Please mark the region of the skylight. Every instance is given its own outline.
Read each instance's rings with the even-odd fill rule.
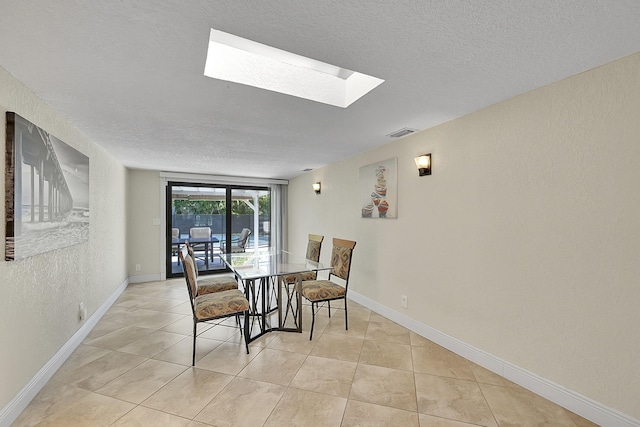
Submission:
[[[340,107],[345,108],[381,84],[384,80],[298,55],[220,31],[211,29],[210,38],[204,74],[209,77],[256,87]]]

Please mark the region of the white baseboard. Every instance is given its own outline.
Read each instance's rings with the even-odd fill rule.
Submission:
[[[154,274],[150,275],[146,275],[130,276],[129,279],[129,283],[140,283],[164,280],[161,274]]]
[[[118,287],[112,294],[63,346],[37,373],[20,391],[0,412],[0,427],[9,427],[37,394],[41,390],[60,367],[85,338],[128,285],[129,281],[128,279],[122,283]]]
[[[351,291],[348,298],[426,338],[471,361],[551,401],[601,426],[614,427],[640,427],[640,421],[542,377],[488,353],[467,344],[457,339],[387,307],[375,301]]]

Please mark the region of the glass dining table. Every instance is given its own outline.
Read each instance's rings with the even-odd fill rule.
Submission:
[[[239,282],[244,288],[245,295],[249,302],[250,329],[249,336],[250,342],[271,331],[277,330],[295,332],[302,332],[302,297],[300,292],[295,292],[301,288],[301,274],[307,272],[330,271],[331,267],[285,251],[266,250],[254,252],[219,254],[221,258],[233,272]],[[286,283],[285,277],[296,276],[296,281],[292,284]]]

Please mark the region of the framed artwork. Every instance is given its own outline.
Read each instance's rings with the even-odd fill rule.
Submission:
[[[361,206],[361,218],[397,218],[397,158],[392,158],[367,165],[360,168],[359,173],[359,182]]]
[[[5,203],[6,232],[5,241],[5,260],[10,261],[22,259],[49,251],[66,247],[86,241],[89,237],[89,157],[81,153],[34,124],[13,112],[6,112]]]

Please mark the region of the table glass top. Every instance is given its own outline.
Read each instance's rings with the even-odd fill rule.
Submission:
[[[303,256],[300,256],[284,251],[277,252],[273,251],[259,251],[257,252],[234,253],[222,254],[220,256],[225,263],[243,280],[249,280],[267,277],[293,274],[311,271],[319,271],[332,269],[331,267],[307,259]]]

